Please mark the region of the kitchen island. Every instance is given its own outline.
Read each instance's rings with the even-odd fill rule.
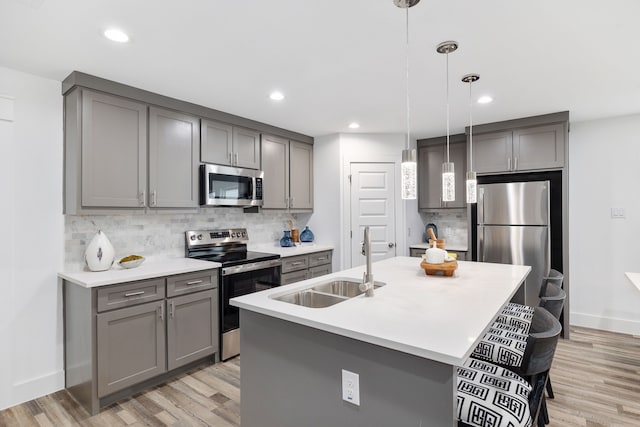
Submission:
[[[361,295],[325,308],[311,308],[276,300],[279,296],[339,278],[362,280],[364,266],[233,299],[231,303],[241,309],[242,384],[241,409],[242,422],[245,427],[350,425],[359,426],[453,426],[455,422],[455,367],[465,361],[501,308],[517,291],[530,271],[530,267],[482,263],[460,262],[454,277],[426,276],[415,257],[397,257],[372,264],[374,280],[386,283],[370,298]],[[359,406],[342,400],[342,369],[359,375]]]

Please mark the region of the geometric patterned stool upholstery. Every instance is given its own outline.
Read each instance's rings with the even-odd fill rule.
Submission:
[[[476,347],[470,357],[495,363],[503,366],[512,367],[520,367],[522,362],[527,343],[528,335],[521,334],[513,331],[513,326],[504,324],[494,323]]]
[[[528,334],[531,322],[535,309],[534,307],[515,303],[508,303],[501,311],[497,317],[495,323],[499,323],[513,326],[514,329],[519,331],[522,334]]]
[[[525,380],[509,370],[480,360],[468,359],[462,367],[457,367],[457,419],[467,425],[479,427],[530,427],[532,423],[528,399],[532,388]]]

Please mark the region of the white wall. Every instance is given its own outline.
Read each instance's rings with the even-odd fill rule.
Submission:
[[[61,298],[56,275],[61,268],[63,259],[62,172],[63,168],[62,107],[61,86],[58,82],[0,67],[0,94],[15,97],[13,121],[0,120],[0,197],[2,201],[0,212],[0,289],[3,304],[0,313],[0,409],[61,389],[64,385],[63,370]]]
[[[625,271],[640,272],[640,115],[633,115],[571,124],[569,159],[569,212],[571,301],[570,324],[601,329],[640,334],[640,291],[629,283],[624,275]],[[623,207],[626,212],[626,219],[611,219],[611,207]]]

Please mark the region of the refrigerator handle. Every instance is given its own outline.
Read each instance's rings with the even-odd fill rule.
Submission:
[[[478,190],[477,216],[477,223],[480,224],[484,224],[484,190],[486,190],[482,187],[479,187]]]
[[[480,225],[477,229],[477,244],[478,262],[484,262],[485,258],[484,253],[484,227]]]

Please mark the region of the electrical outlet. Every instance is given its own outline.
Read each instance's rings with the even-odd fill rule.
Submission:
[[[625,209],[621,207],[615,207],[617,208],[612,207],[611,210],[611,218],[620,219],[624,219],[625,217]]]
[[[359,375],[357,374],[343,369],[342,372],[342,399],[357,406],[361,405],[360,404],[359,385]]]

